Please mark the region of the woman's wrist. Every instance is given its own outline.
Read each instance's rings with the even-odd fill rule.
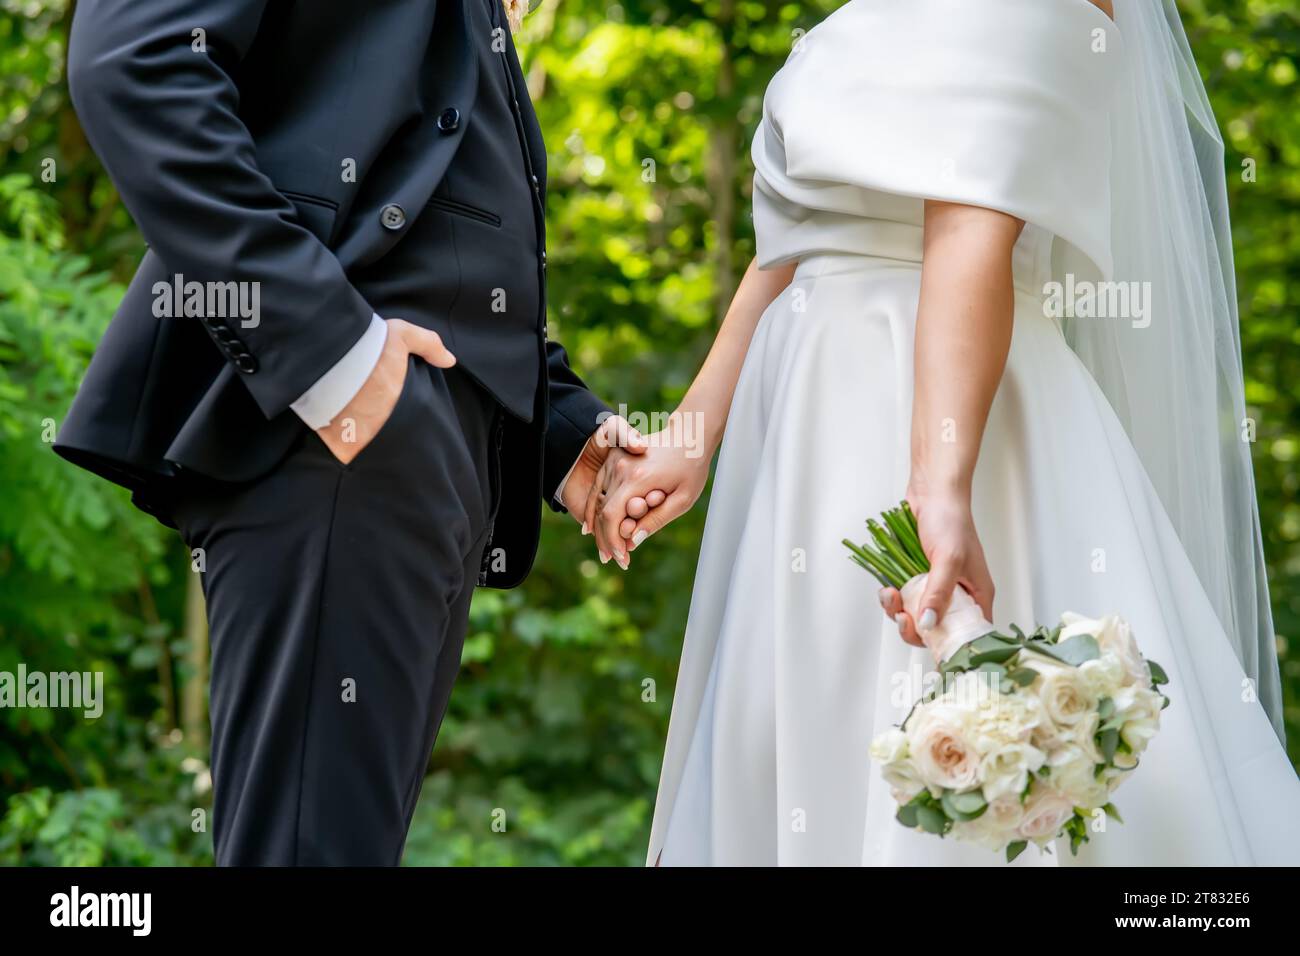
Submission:
[[[972,476],[960,471],[948,471],[936,473],[913,466],[908,485],[908,495],[927,500],[942,500],[969,508],[972,494]]]
[[[727,408],[719,409],[709,402],[692,400],[692,396],[688,393],[679,406],[670,414],[665,431],[673,432],[676,439],[691,442],[693,451],[706,461],[710,461],[720,445],[726,424]]]

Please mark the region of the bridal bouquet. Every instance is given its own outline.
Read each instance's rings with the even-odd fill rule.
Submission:
[[[1094,620],[1067,612],[1055,628],[1039,627],[1028,635],[1015,625],[1004,635],[986,620],[969,594],[959,587],[943,620],[923,637],[939,664],[939,685],[915,703],[902,724],[875,737],[870,750],[900,807],[896,818],[906,826],[1004,851],[1009,863],[1032,842],[1041,848],[1068,834],[1072,853],[1087,840],[1093,821],[1104,815],[1121,820],[1109,797],[1133,768],[1159,726],[1160,714],[1169,701],[1158,688],[1168,681],[1161,667],[1141,656],[1128,624],[1116,615]],[[873,541],[860,545],[844,540],[854,560],[886,586],[898,588],[912,617],[924,592],[929,563],[921,548],[915,519],[906,503],[867,523]]]

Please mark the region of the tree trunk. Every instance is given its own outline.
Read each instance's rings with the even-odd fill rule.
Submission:
[[[206,746],[208,726],[206,707],[206,693],[208,677],[208,635],[205,604],[199,575],[191,570],[188,580],[185,607],[184,632],[187,649],[186,660],[189,673],[182,690],[182,727],[186,742],[192,746],[201,747]]]

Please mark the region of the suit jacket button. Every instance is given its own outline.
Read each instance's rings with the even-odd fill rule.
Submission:
[[[247,353],[239,353],[235,358],[235,366],[240,372],[251,375],[257,371],[259,366],[255,357]]]
[[[406,214],[402,206],[393,203],[385,205],[380,211],[380,221],[384,228],[393,231],[397,231],[403,228],[406,223]]]
[[[437,120],[437,127],[441,133],[448,133],[452,132],[458,128],[460,120],[460,114],[459,110],[453,107],[449,107],[440,114]]]

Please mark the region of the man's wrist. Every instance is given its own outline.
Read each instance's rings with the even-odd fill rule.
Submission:
[[[359,392],[377,365],[387,339],[387,323],[375,313],[370,325],[362,336],[343,357],[289,407],[311,428],[317,430],[327,427]]]
[[[561,480],[552,498],[556,504],[567,509],[567,506],[564,502],[564,493],[569,481],[581,460],[582,454],[580,453],[569,470]]]

